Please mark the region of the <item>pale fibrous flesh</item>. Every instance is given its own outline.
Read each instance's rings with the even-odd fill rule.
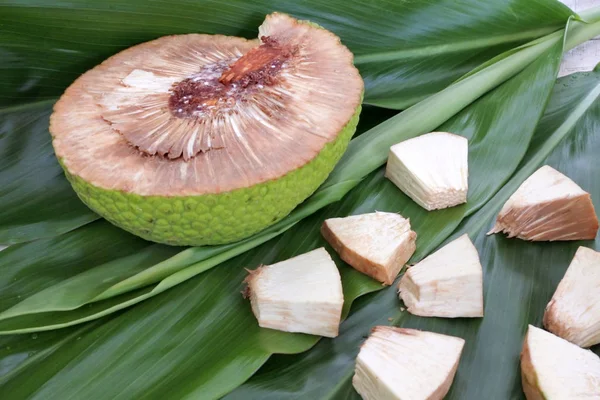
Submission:
[[[340,218],[333,218],[325,220],[321,229],[323,235],[344,261],[359,271],[387,285],[391,285],[401,269],[410,258],[416,249],[416,233],[411,230],[410,221],[398,214],[386,212],[371,213]]]
[[[528,400],[565,400],[588,399],[600,399],[600,358],[591,351],[583,349],[561,338],[539,328],[529,325],[521,355],[521,371],[523,390]]]
[[[356,360],[355,373],[352,381],[354,387],[364,400],[442,400],[451,387],[465,342],[461,338],[423,331],[385,326],[376,326],[362,346]]]
[[[421,316],[454,318],[459,317],[483,317],[484,310],[483,303],[483,279],[482,268],[477,250],[466,234],[451,242],[413,266],[409,267],[401,279],[398,287],[400,296],[410,313]]]
[[[55,106],[50,125],[55,152],[69,179],[84,202],[109,221],[147,239],[172,244],[200,245],[226,243],[246,237],[281,219],[313,192],[325,179],[343,153],[355,128],[361,106],[363,82],[353,63],[353,56],[336,35],[314,24],[278,12],[267,16],[260,28],[257,40],[219,35],[191,34],[167,36],[131,47],[113,56],[81,76],[69,87]]]
[[[386,170],[386,176],[399,188],[419,205],[427,210],[441,209],[455,206],[466,202],[468,189],[468,140],[461,136],[445,132],[433,132],[404,141],[393,146],[390,149]]]
[[[581,347],[588,347],[600,343],[600,252],[584,247],[579,247],[565,274],[547,307],[544,316],[544,326],[553,333]]]
[[[259,326],[287,332],[298,332],[329,337],[337,337],[344,299],[339,271],[330,256],[323,247],[275,264],[262,266],[251,272],[246,280],[247,286],[246,296],[250,298],[252,310],[258,321]]]
[[[509,236],[532,241],[558,241],[594,239],[598,230],[598,221],[590,195],[569,178],[551,167],[546,165],[539,169],[527,179],[507,201],[497,216],[496,223],[489,234],[501,232],[505,233]]]
[[[126,189],[142,195],[161,195],[218,193],[275,178],[303,165],[336,136],[354,112],[360,101],[362,83],[356,82],[351,54],[331,32],[298,21],[284,14],[275,13],[268,16],[259,29],[259,41],[227,36],[194,34],[168,36],[127,49],[88,72],[66,94],[66,98],[58,105],[53,123],[54,147],[72,173],[78,173],[87,180],[110,189]]]

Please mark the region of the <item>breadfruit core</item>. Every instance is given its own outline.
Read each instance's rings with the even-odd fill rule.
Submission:
[[[50,125],[55,152],[77,194],[88,206],[114,224],[148,240],[175,245],[196,245],[228,243],[244,238],[278,221],[312,193],[326,178],[345,150],[357,124],[363,90],[362,79],[353,64],[353,55],[334,34],[311,23],[296,20],[284,14],[275,13],[268,16],[259,29],[260,41],[217,35],[190,34],[163,37],[122,51],[84,74],[69,87],[55,106]]]

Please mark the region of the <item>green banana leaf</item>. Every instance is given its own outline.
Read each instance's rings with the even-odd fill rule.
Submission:
[[[392,325],[433,331],[463,337],[466,343],[457,374],[447,399],[524,399],[520,382],[519,355],[528,323],[540,327],[545,308],[579,245],[600,250],[600,238],[590,241],[532,243],[497,235],[487,236],[497,213],[507,199],[527,177],[543,164],[551,165],[571,178],[591,194],[596,209],[600,208],[600,182],[596,177],[599,171],[598,155],[600,150],[600,68],[593,72],[575,74],[558,80],[545,114],[538,127],[527,154],[513,178],[481,209],[466,220],[456,231],[453,238],[468,232],[478,250],[483,264],[485,315],[483,319],[462,319],[420,318],[403,311],[393,287],[359,300],[339,337],[332,342],[324,340],[308,353],[292,356],[275,356],[255,375],[226,399],[281,399],[304,398],[335,399],[359,399],[351,384],[355,358],[362,340],[374,325]],[[591,349],[600,355],[600,345]]]
[[[316,337],[288,334],[258,328],[247,304],[238,293],[245,274],[243,268],[287,258],[324,244],[317,231],[323,219],[330,216],[379,210],[394,211],[409,215],[419,235],[419,257],[426,254],[452,233],[463,218],[473,213],[459,229],[478,233],[502,203],[497,198],[510,190],[533,164],[541,162],[558,141],[574,129],[556,130],[552,140],[535,139],[524,164],[502,190],[489,202],[517,168],[548,98],[562,49],[559,35],[550,36],[537,54],[539,59],[514,78],[473,104],[440,128],[461,133],[471,139],[470,159],[477,167],[472,172],[469,205],[427,214],[413,204],[382,176],[381,170],[371,174],[342,201],[299,223],[286,233],[258,248],[184,282],[176,287],[128,310],[91,323],[55,331],[0,338],[0,398],[183,398],[212,398],[226,394],[252,375],[274,353],[295,353],[307,350],[317,342]],[[144,243],[100,221],[66,235],[22,245],[1,252],[0,267],[12,271],[8,278],[0,280],[0,309],[5,309],[56,285],[69,285],[69,279],[84,273],[92,281],[98,271],[106,271],[96,278],[113,278],[117,281],[141,273],[180,250]],[[328,397],[355,397],[348,383],[360,337],[374,322],[389,323],[388,318],[414,325],[430,323],[399,313],[393,287],[373,297],[359,300],[355,311],[343,325],[343,334],[338,339],[321,341],[314,350],[299,356],[276,356],[247,384],[231,395],[258,398],[281,398],[302,395]],[[337,260],[343,277],[346,315],[354,299],[382,287]],[[554,133],[553,124],[545,124],[550,115],[555,121],[580,120],[569,106],[577,99],[586,98],[594,104],[598,93],[586,89],[598,82],[581,80],[584,84],[571,91],[571,103],[553,108],[552,103],[541,126]],[[469,379],[459,373],[452,395],[456,398],[482,398],[493,391],[466,384]],[[341,166],[362,160],[359,150],[368,140],[356,140]],[[130,292],[86,306],[92,307],[105,301],[122,302],[122,296],[141,296],[153,287],[132,287]],[[375,128],[375,132],[387,137],[397,135],[389,128],[401,118]],[[459,321],[464,337],[483,321]],[[491,346],[486,338],[477,336],[481,344],[478,361],[485,366],[485,345]],[[502,371],[514,380],[519,369],[505,361]],[[482,382],[494,372],[484,376],[474,361],[466,373],[475,373]],[[439,331],[450,330],[453,321],[439,320]],[[497,326],[491,321],[487,333],[497,334]],[[500,74],[492,88],[511,76]],[[586,115],[589,107],[580,101],[579,110]],[[374,149],[387,147],[383,140],[372,145]],[[44,250],[55,256],[46,261],[42,258]],[[518,386],[508,388],[518,397],[520,393]],[[45,306],[41,295],[36,307]],[[33,260],[19,261],[34,254]],[[496,154],[500,145],[504,155]],[[7,114],[24,110],[10,109]],[[338,172],[331,179],[344,175]]]
[[[49,106],[77,76],[119,50],[163,35],[192,32],[211,33],[256,37],[258,27],[267,12],[282,11],[316,22],[337,33],[356,55],[356,62],[366,83],[366,102],[395,108],[404,108],[442,89],[471,69],[507,49],[562,28],[572,12],[558,1],[544,0],[481,1],[477,0],[425,0],[414,2],[339,0],[323,2],[319,0],[287,1],[262,0],[249,2],[240,0],[226,2],[181,0],[156,2],[111,0],[99,2],[83,1],[6,0],[0,3],[0,107],[5,107],[0,113],[0,217],[0,244],[11,244],[53,236],[72,230],[97,218],[74,196],[54,159],[48,136],[41,134],[47,121]],[[21,145],[25,136],[34,149]]]
[[[473,185],[473,202],[466,206],[430,213],[423,211],[404,196],[377,171],[341,202],[302,222],[280,238],[197,277],[124,313],[99,322],[65,330],[6,338],[2,343],[7,358],[16,360],[8,368],[0,389],[18,398],[89,397],[134,398],[146,396],[159,398],[169,395],[178,398],[200,396],[211,398],[223,395],[245,380],[265,362],[271,353],[292,353],[306,350],[317,341],[314,337],[258,329],[246,303],[239,294],[245,274],[243,267],[283,259],[323,244],[317,229],[326,216],[378,210],[397,211],[411,216],[414,228],[420,234],[418,244],[421,249],[435,247],[452,232],[464,215],[473,212],[496,192],[514,171],[523,156],[551,91],[562,51],[562,42],[556,42],[542,57],[514,78],[470,106],[441,127],[471,138],[472,180],[483,183]],[[347,306],[356,296],[382,287],[338,261],[343,276]],[[75,371],[80,376],[94,376],[94,380],[82,379],[80,386],[72,381]],[[203,365],[202,371],[190,372],[190,365]],[[36,340],[47,341],[43,347],[38,347]],[[96,370],[98,363],[106,367],[101,371]],[[137,375],[145,380],[132,385],[131,381],[138,382]],[[164,369],[164,365],[178,366]]]

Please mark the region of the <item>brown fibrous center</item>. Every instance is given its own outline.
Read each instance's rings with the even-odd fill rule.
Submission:
[[[244,94],[253,88],[273,85],[276,81],[279,73],[286,63],[293,55],[294,51],[288,47],[280,45],[277,40],[265,36],[261,37],[262,44],[258,47],[253,49],[232,63],[228,62],[221,62],[205,66],[197,73],[174,85],[169,100],[169,110],[175,116],[181,118],[200,118],[231,107],[235,105],[237,101],[243,100]]]

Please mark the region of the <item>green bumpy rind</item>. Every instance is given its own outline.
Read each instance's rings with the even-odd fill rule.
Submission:
[[[222,193],[193,196],[170,197],[160,196],[143,196],[116,190],[108,190],[93,185],[77,176],[73,175],[62,165],[67,177],[80,199],[90,208],[113,224],[147,240],[173,245],[212,245],[230,243],[247,237],[262,230],[280,220],[287,215],[299,204],[314,192],[328,176],[345,151],[357,125],[361,107],[359,106],[353,116],[333,142],[327,144],[316,157],[304,166],[293,171],[278,179],[258,184],[254,186]]]

